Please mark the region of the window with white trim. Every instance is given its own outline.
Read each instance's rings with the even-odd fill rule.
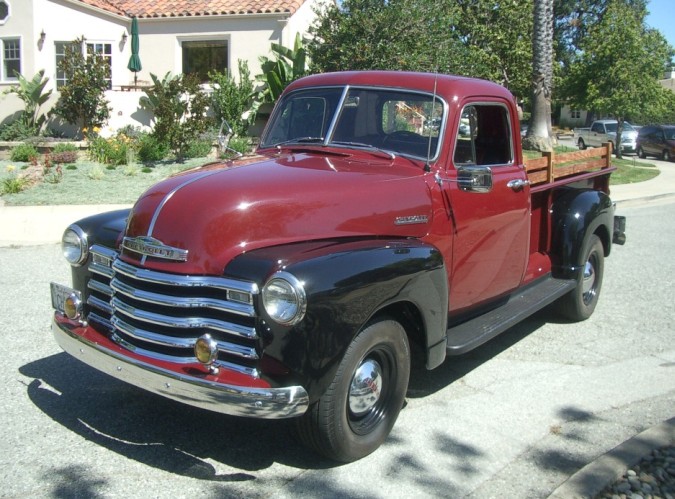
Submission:
[[[61,62],[66,57],[68,48],[72,46],[77,47],[77,43],[70,41],[57,41],[55,44],[55,63],[56,71],[55,75],[56,87],[58,89],[65,85],[69,79],[66,74],[60,67]],[[86,49],[85,56],[96,53],[103,58],[107,65],[108,70],[106,79],[108,83],[108,89],[112,88],[111,70],[112,64],[112,44],[104,42],[86,42]]]
[[[0,81],[17,81],[18,79],[15,73],[21,73],[21,44],[19,38],[5,38],[0,40],[1,44],[0,51]]]
[[[209,81],[208,73],[211,71],[225,72],[228,68],[228,40],[197,40],[195,41],[183,41],[181,45],[182,49],[182,72],[185,74],[196,74],[202,84]]]

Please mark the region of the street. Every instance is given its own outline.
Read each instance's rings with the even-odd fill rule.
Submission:
[[[450,358],[436,371],[413,371],[406,404],[387,442],[373,454],[350,465],[337,465],[315,456],[294,441],[292,422],[239,419],[211,413],[157,397],[109,378],[61,352],[51,335],[50,280],[70,284],[69,268],[56,245],[0,249],[0,295],[3,305],[0,314],[1,356],[0,497],[298,497],[514,497],[545,498],[580,467],[634,435],[675,415],[675,202],[620,207],[616,213],[627,216],[627,245],[614,247],[606,262],[602,295],[594,315],[586,323],[564,324],[546,309],[464,357]]]

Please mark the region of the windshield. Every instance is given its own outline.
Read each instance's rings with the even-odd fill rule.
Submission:
[[[605,126],[607,132],[610,133],[616,133],[618,127],[617,123],[606,123]],[[623,127],[623,131],[635,131],[635,129],[630,123],[626,122],[624,122]]]
[[[422,158],[435,158],[438,148],[438,137],[444,126],[444,106],[442,100],[429,94],[378,88],[336,87],[302,89],[286,95],[276,108],[260,146],[269,147],[297,144],[317,144],[339,147],[362,148]]]
[[[664,133],[666,141],[667,140],[675,140],[675,128],[664,128]]]

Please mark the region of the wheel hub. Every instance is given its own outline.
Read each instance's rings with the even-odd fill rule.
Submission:
[[[585,265],[584,269],[582,286],[583,294],[586,301],[591,297],[594,292],[595,276],[595,271],[592,264],[589,260]]]
[[[364,414],[371,410],[376,404],[381,396],[383,380],[382,379],[382,370],[380,364],[372,359],[365,359],[355,372],[351,382],[349,393],[349,409],[356,417]]]

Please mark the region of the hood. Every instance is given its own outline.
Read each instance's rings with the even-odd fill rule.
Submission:
[[[147,256],[142,262],[147,267],[168,272],[219,275],[232,258],[244,252],[264,247],[303,241],[350,237],[421,237],[428,233],[432,217],[430,193],[420,165],[400,157],[393,160],[368,157],[330,155],[308,151],[263,158],[254,163],[238,162],[213,165],[168,179],[149,189],[137,202],[131,212],[125,236],[129,238],[151,237],[162,245],[188,252],[183,262]],[[122,258],[133,263],[143,258],[139,253],[125,248]]]

